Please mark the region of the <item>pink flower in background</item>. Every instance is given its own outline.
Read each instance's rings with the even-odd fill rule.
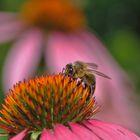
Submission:
[[[98,118],[108,121],[114,122],[136,131],[139,132],[140,128],[138,123],[140,117],[138,111],[132,101],[130,100],[133,92],[127,76],[124,71],[120,68],[116,62],[108,52],[102,43],[98,40],[96,36],[87,31],[84,26],[84,18],[81,12],[70,4],[69,1],[64,2],[63,0],[56,1],[56,0],[49,1],[37,0],[30,0],[25,3],[25,5],[21,14],[8,13],[0,12],[0,42],[2,43],[7,41],[14,40],[15,41],[7,56],[5,64],[3,71],[3,83],[6,91],[7,90],[12,87],[16,82],[21,81],[26,78],[32,77],[35,73],[38,67],[42,57],[44,58],[46,63],[47,71],[56,72],[60,72],[65,65],[76,60],[79,60],[87,62],[92,62],[98,64],[99,70],[112,78],[112,80],[107,80],[101,77],[97,77],[97,88],[95,94],[98,102],[102,105],[102,112],[98,114]]]

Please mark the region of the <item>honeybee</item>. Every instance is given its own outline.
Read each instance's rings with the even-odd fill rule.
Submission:
[[[81,80],[84,84],[86,86],[90,88],[91,97],[93,95],[95,90],[96,84],[96,79],[95,75],[98,75],[108,79],[112,79],[110,77],[98,71],[97,72],[98,65],[94,63],[87,63],[80,61],[75,61],[74,63],[70,63],[65,66],[65,68],[64,68],[62,73],[66,76],[70,76],[72,78],[77,79],[81,79]]]

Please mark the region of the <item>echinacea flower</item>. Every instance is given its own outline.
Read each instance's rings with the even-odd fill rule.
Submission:
[[[129,97],[131,98],[133,92],[131,86],[127,77],[123,70],[118,66],[114,60],[107,51],[102,43],[98,40],[96,36],[87,31],[85,23],[86,23],[85,18],[82,11],[76,7],[72,1],[68,0],[28,0],[23,3],[20,13],[12,13],[0,12],[0,42],[2,43],[6,41],[13,40],[15,41],[11,49],[8,54],[3,71],[3,81],[6,91],[11,88],[13,84],[19,81],[23,81],[24,78],[28,78],[32,76],[35,72],[42,58],[44,58],[46,66],[48,71],[58,72],[68,63],[78,60],[89,62],[93,62],[98,64],[101,71],[110,76],[113,79],[110,81],[105,80],[102,78],[97,78],[98,83],[96,93],[96,99],[102,104],[104,104],[104,112],[99,113],[99,118],[121,124],[126,127],[139,132],[140,128],[138,122],[136,118],[140,118],[136,112],[139,112],[130,100]]]
[[[96,102],[94,97],[89,98],[90,93],[90,89],[88,87],[84,87],[82,83],[78,84],[76,80],[61,74],[57,74],[59,75],[54,75],[38,77],[30,80],[25,80],[24,82],[20,82],[15,85],[12,90],[10,90],[0,111],[0,127],[7,131],[11,140],[21,140],[26,139],[37,140],[38,138],[41,140],[77,140],[84,140],[86,137],[86,140],[102,140],[100,139],[109,140],[140,140],[140,138],[128,130],[116,125],[109,123],[103,122],[98,120],[94,120],[92,117],[98,112],[99,108]]]

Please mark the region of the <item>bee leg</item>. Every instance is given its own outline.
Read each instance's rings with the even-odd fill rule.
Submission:
[[[79,78],[77,78],[77,82],[80,82],[80,84],[82,80]]]
[[[73,79],[71,76],[69,79],[69,83],[70,83],[74,80]]]
[[[82,83],[83,88],[86,88],[87,86],[83,80]]]
[[[91,92],[90,97],[92,97],[94,93],[94,89],[92,85],[90,88],[91,89],[90,92],[90,94]]]
[[[63,68],[61,73],[64,74],[65,74],[65,68]]]
[[[79,78],[77,78],[77,85],[78,87],[81,83],[83,81]]]
[[[87,100],[88,100],[93,97],[93,96],[95,89],[95,85],[87,86],[89,85],[86,85],[85,83],[86,88],[88,86],[89,89],[89,93],[90,93],[87,98]]]
[[[96,84],[95,82],[94,82],[91,87],[91,92],[93,96],[95,90]]]
[[[83,81],[82,80],[82,84],[84,88],[88,88],[89,90],[89,95],[87,97],[86,101],[87,101],[91,98],[93,94],[91,94],[92,92],[92,88],[89,86]]]
[[[87,101],[92,98],[93,93],[92,95],[91,92],[91,88],[89,94],[87,97],[86,101]]]
[[[85,88],[89,87],[87,83],[86,79],[82,79],[84,80],[81,80],[83,88],[84,87]]]

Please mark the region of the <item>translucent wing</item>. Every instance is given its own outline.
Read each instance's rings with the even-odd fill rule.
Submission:
[[[98,67],[98,65],[94,63],[85,63],[87,66],[93,69],[97,69]]]
[[[76,61],[74,62],[75,66],[76,66],[80,68],[86,68],[86,70],[95,74],[103,77],[108,79],[112,79],[110,77],[98,71],[97,72],[98,65],[94,63],[84,62],[80,61]]]
[[[92,72],[97,75],[101,76],[108,79],[112,79],[110,77],[96,70],[92,69],[88,69],[88,71]]]
[[[88,67],[92,69],[97,69],[98,67],[98,65],[94,63],[85,62],[79,61],[75,61],[74,64],[78,66],[85,67],[87,67],[88,69]]]

